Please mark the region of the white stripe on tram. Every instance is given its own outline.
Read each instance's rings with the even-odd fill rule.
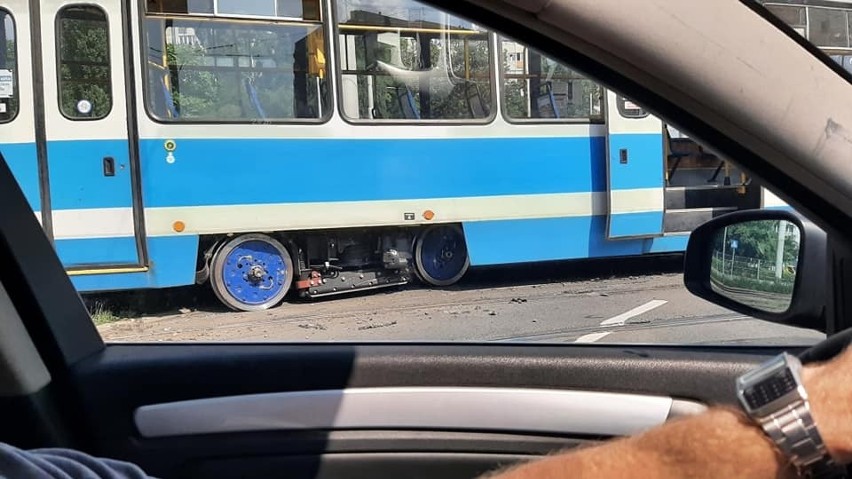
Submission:
[[[437,223],[594,216],[607,215],[607,194],[603,192],[589,193],[576,193],[400,200],[296,203],[148,208],[144,212],[148,236],[169,236],[178,234],[174,228],[175,222],[181,222],[186,226],[182,234],[234,233],[266,231],[289,231],[331,228],[430,224]],[[133,208],[126,207],[58,210],[52,212],[55,239],[67,239],[125,237],[134,235]],[[612,195],[620,207],[618,213],[636,213],[662,210],[662,188],[618,190]],[[434,219],[430,221],[423,218],[426,210],[434,212]],[[406,221],[406,214],[412,213],[415,219]],[[41,212],[35,214],[41,221]]]
[[[350,227],[413,225],[436,223],[593,216],[607,214],[607,193],[598,192],[507,196],[379,201],[298,203],[261,205],[240,205],[146,209],[147,232],[153,236],[174,234],[173,225],[177,220],[185,224],[185,232],[200,234],[228,232],[234,233],[257,231],[296,230]],[[631,210],[618,212],[636,212],[661,211],[662,190],[658,188],[640,190],[628,190],[617,192],[615,196],[628,195],[632,202]],[[428,210],[434,212],[434,219],[428,222],[422,214]],[[406,214],[414,214],[414,220],[405,221]]]

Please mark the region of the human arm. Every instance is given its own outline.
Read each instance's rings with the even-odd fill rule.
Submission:
[[[109,459],[94,457],[78,451],[67,449],[43,449],[25,450],[19,449],[7,444],[0,443],[0,478],[26,478],[30,479],[49,478],[53,479],[62,478],[89,479],[151,479],[140,468],[130,463]]]
[[[673,421],[637,436],[616,440],[600,445],[550,457],[504,471],[489,477],[503,479],[623,478],[640,479],[744,477],[758,479],[795,478],[798,474],[756,424],[738,409],[717,407],[697,416]],[[852,462],[852,351],[848,350],[833,361],[804,368],[802,380],[808,393],[812,414],[826,446],[834,459],[843,464]]]

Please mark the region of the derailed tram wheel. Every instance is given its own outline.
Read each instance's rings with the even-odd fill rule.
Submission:
[[[211,269],[211,285],[217,297],[227,306],[238,311],[251,311],[268,309],[281,302],[290,288],[293,277],[293,262],[288,250],[278,241],[271,237],[261,234],[247,234],[235,238],[222,245],[214,254]]]
[[[464,236],[462,229],[456,225],[435,225],[429,227],[418,235],[415,246],[415,270],[420,279],[433,286],[449,286],[459,281],[469,268],[469,259]]]

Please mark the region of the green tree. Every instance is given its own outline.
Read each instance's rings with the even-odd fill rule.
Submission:
[[[796,274],[791,267],[797,266],[800,246],[797,231],[792,224],[770,220],[749,222],[733,225],[718,233],[715,238],[714,250],[719,254],[726,252],[725,261],[734,260],[734,256],[742,262],[751,262],[754,268],[768,268],[772,274],[764,274],[763,277],[775,276],[773,268],[775,263],[778,245],[778,227],[785,228],[783,259],[785,269],[781,272],[784,280],[793,280]],[[735,253],[732,247],[735,240],[737,245]],[[721,261],[721,255],[717,258]]]
[[[556,104],[560,118],[588,118],[600,116],[600,112],[594,107],[601,104],[600,100],[603,93],[601,86],[595,82],[584,77],[565,65],[532,51],[529,55],[540,55],[541,61],[541,70],[538,77],[542,84],[548,80],[554,88]],[[530,101],[536,102],[537,91],[529,92],[527,80],[523,78],[507,78],[502,87],[502,91],[505,111],[510,118],[530,118]],[[504,71],[511,71],[507,57],[502,53],[501,58]],[[572,98],[562,97],[566,90]]]
[[[469,96],[474,94],[479,96],[484,106],[490,111],[492,103],[490,81],[491,76],[490,45],[486,38],[477,35],[466,38],[451,37],[449,44],[449,63],[452,68],[451,76],[454,86],[450,94],[437,105],[433,107],[433,117],[438,118],[468,118],[472,116]]]
[[[65,7],[61,13],[59,25],[59,50],[60,104],[62,112],[68,117],[82,117],[87,116],[98,118],[106,116],[112,107],[111,75],[110,68],[108,27],[106,16],[99,8],[91,6]],[[92,112],[88,115],[77,111],[77,104],[84,99],[92,104]]]
[[[786,227],[787,223],[782,223],[772,220],[752,221],[733,225],[727,228],[727,238],[729,245],[733,241],[737,241],[737,256],[769,262],[775,262],[778,245],[778,229],[780,224]],[[798,240],[795,235],[785,232],[784,251],[784,262],[797,261],[799,247]]]
[[[317,92],[317,73],[307,71],[309,35],[316,33],[316,28],[287,25],[259,24],[248,27],[241,23],[229,23],[201,20],[188,22],[175,22],[163,32],[166,56],[164,69],[149,68],[152,88],[163,88],[163,80],[157,75],[168,75],[171,96],[181,118],[222,120],[275,119],[317,116],[320,97],[327,94],[325,79],[320,82],[321,92]],[[149,28],[164,28],[160,20],[149,19]],[[155,57],[154,64],[164,61]]]
[[[521,79],[506,79],[502,86],[503,88],[503,105],[509,118],[524,118],[528,117],[528,104],[529,100],[525,81]],[[507,64],[504,57],[504,72]]]
[[[167,61],[171,71],[171,82],[174,102],[182,117],[189,118],[195,118],[214,117],[218,108],[217,99],[218,88],[216,75],[208,71],[191,68],[203,65],[204,49],[198,46],[168,44],[166,47]]]

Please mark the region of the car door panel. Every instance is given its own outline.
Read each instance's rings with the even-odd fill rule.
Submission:
[[[188,469],[185,477],[200,478],[214,477],[221,478],[265,477],[275,476],[298,477],[310,477],[320,479],[372,479],[378,477],[401,477],[418,479],[439,478],[472,478],[500,467],[531,459],[535,456],[504,454],[451,453],[374,453],[352,454],[341,453],[324,455],[319,458],[312,456],[296,456],[255,459],[229,459],[209,461]]]
[[[640,430],[701,409],[701,404],[734,403],[732,378],[779,351],[775,348],[704,348],[687,351],[674,347],[558,346],[455,344],[436,345],[416,344],[334,345],[201,344],[197,345],[112,345],[76,365],[71,372],[78,404],[96,454],[132,460],[159,477],[232,477],[240,470],[266,475],[287,471],[288,477],[362,477],[362,471],[420,470],[424,477],[465,477],[510,462]],[[618,422],[618,417],[646,417],[646,423]],[[343,390],[362,397],[354,403],[345,403]],[[634,408],[630,415],[618,408]],[[477,416],[474,404],[484,408]]]

